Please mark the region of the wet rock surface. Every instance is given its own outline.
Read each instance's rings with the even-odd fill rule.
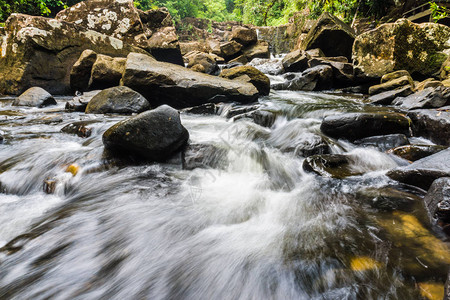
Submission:
[[[51,105],[56,105],[56,101],[50,93],[43,89],[39,87],[32,87],[27,90],[18,97],[13,101],[12,105],[17,106],[43,107]]]
[[[450,177],[444,177],[435,180],[432,184],[427,193],[424,199],[424,201],[428,209],[430,216],[431,220],[436,220],[445,226],[450,223]]]
[[[388,152],[401,157],[407,160],[411,161],[415,161],[431,155],[443,150],[447,148],[446,146],[434,145],[405,145],[403,146],[399,146],[389,150]]]
[[[386,151],[392,148],[410,144],[406,135],[402,134],[392,134],[388,135],[378,136],[373,136],[357,140],[352,143],[363,146],[371,146],[376,147],[382,151]]]
[[[232,102],[250,103],[257,100],[258,94],[258,90],[251,84],[217,77],[197,72],[175,65],[156,61],[150,57],[145,55],[134,53],[128,54],[125,70],[122,79],[123,85],[127,86],[140,93],[149,101],[152,106],[167,104],[177,108],[191,107],[207,103]]]
[[[85,113],[90,114],[120,113],[125,114],[139,113],[149,109],[151,104],[139,93],[125,86],[120,86],[103,90],[94,96],[87,105]]]
[[[348,113],[346,114],[336,115],[325,117],[321,125],[321,131],[328,136],[335,138],[342,138],[350,140],[350,141],[372,136],[381,135],[400,133],[401,134],[409,135],[409,126],[410,120],[405,115],[397,113]]]
[[[189,137],[189,133],[183,126],[180,121],[179,112],[167,105],[163,105],[153,110],[142,113],[138,115],[122,121],[109,128],[103,135],[103,141],[105,149],[118,154],[135,156],[152,161],[163,161],[168,158],[186,144]]]
[[[390,171],[387,174],[389,177],[400,182],[414,185],[426,190],[430,187],[433,181],[441,177],[450,177],[450,149],[446,149],[430,156],[421,159],[405,167],[401,167]]]
[[[435,143],[443,145],[450,146],[450,111],[419,109],[421,110],[414,110],[409,112],[408,115],[412,122],[412,127],[414,135],[423,137],[428,138]]]

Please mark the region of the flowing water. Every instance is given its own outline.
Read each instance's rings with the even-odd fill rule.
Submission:
[[[418,200],[401,211],[378,210],[356,196],[361,189],[393,187],[409,195],[423,196],[423,191],[391,182],[384,174],[403,162],[373,148],[359,148],[347,142],[328,139],[334,153],[347,153],[353,158],[354,168],[365,174],[341,180],[321,177],[302,171],[303,158],[291,150],[320,132],[320,122],[324,116],[341,112],[374,110],[357,97],[318,93],[278,91],[260,100],[265,109],[277,113],[276,123],[270,128],[261,127],[247,120],[231,121],[221,116],[182,115],[182,122],[189,131],[191,144],[209,144],[223,150],[216,153],[214,167],[183,169],[178,159],[162,164],[125,164],[104,157],[101,136],[108,127],[127,116],[71,114],[63,110],[65,99],[58,99],[58,106],[42,109],[11,106],[11,100],[2,100],[0,114],[0,127],[5,140],[0,146],[0,248],[0,299],[341,299],[419,299],[419,282],[443,283],[447,269],[443,258],[424,251],[423,236],[430,245],[444,245],[430,231],[423,208]],[[59,132],[63,126],[78,120],[91,120],[92,136],[83,138]],[[44,193],[43,182],[50,179],[57,183],[53,194]],[[69,165],[79,166],[78,172],[66,172]]]

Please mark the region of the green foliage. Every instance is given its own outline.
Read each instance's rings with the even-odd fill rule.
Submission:
[[[450,12],[450,10],[444,7],[438,5],[434,2],[429,2],[430,6],[430,8],[433,20],[436,22],[449,16]]]

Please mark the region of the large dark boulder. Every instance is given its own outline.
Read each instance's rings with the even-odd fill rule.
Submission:
[[[324,154],[322,155],[315,155],[307,157],[303,162],[302,166],[305,171],[312,172],[325,177],[339,178],[341,179],[350,176],[362,175],[352,167],[352,160],[349,156],[342,154]]]
[[[231,102],[249,103],[257,100],[258,95],[258,91],[252,84],[243,82],[226,79],[193,71],[180,66],[162,62],[158,62],[151,57],[146,55],[135,53],[130,53],[127,58],[125,69],[122,80],[123,85],[127,86],[140,93],[148,100],[152,106],[157,106],[163,104],[168,104],[173,107],[180,108],[190,107],[208,103]]]
[[[450,146],[450,112],[446,111],[434,110],[428,109],[412,110],[407,115],[411,120],[413,125],[412,128],[415,136],[421,136],[429,139],[435,143],[443,145]]]
[[[83,51],[79,58],[72,67],[70,74],[70,84],[72,91],[76,91],[83,92],[88,90],[90,78],[91,76],[92,68],[97,59],[97,53],[91,50],[87,49],[88,50]]]
[[[106,89],[95,95],[89,102],[86,108],[86,113],[102,114],[109,113],[117,113],[126,114],[139,113],[149,109],[151,104],[140,94],[125,86],[119,86]]]
[[[436,88],[430,87],[423,89],[423,90],[405,97],[398,98],[394,100],[393,104],[401,107],[402,108],[412,110],[412,109],[429,108],[439,108],[450,104],[450,88],[448,87],[440,86]]]
[[[131,45],[144,49],[150,53],[158,60],[181,65],[183,64],[178,38],[170,14],[166,8],[160,8],[143,12],[135,7],[132,0],[86,0],[62,11],[57,14],[56,19],[77,24],[89,30],[95,31],[115,38],[123,41]]]
[[[19,94],[31,87],[36,86],[43,88],[52,94],[72,94],[70,83],[70,72],[73,65],[79,58],[83,50],[90,49],[98,53],[114,56],[125,56],[130,52],[147,53],[142,49],[128,45],[121,40],[87,29],[79,25],[42,17],[38,17],[19,14],[12,14],[5,23],[7,35],[2,47],[2,54],[0,58],[0,94]]]
[[[57,104],[55,100],[52,95],[45,90],[39,87],[32,87],[27,90],[14,100],[12,104],[14,106],[24,106],[39,107],[43,107],[51,105],[55,105]]]
[[[430,187],[433,181],[441,177],[450,177],[450,148],[419,160],[407,166],[398,168],[390,171],[387,174],[389,177],[400,182],[417,186],[426,190]]]
[[[351,141],[372,136],[392,134],[398,133],[402,134],[409,135],[409,126],[410,120],[404,114],[389,112],[383,113],[347,113],[336,115],[328,116],[323,119],[320,129],[325,134],[331,137],[347,139]]]
[[[263,73],[257,69],[251,66],[239,66],[229,69],[225,69],[221,71],[220,77],[230,79],[243,80],[252,84],[256,87],[261,95],[268,95],[270,91],[270,79]]]
[[[413,76],[417,75],[429,77],[438,72],[443,62],[446,60],[447,56],[443,51],[450,48],[450,28],[444,25],[432,23],[415,24],[405,19],[401,19],[393,23],[383,24],[377,28],[359,35],[355,40],[353,47],[353,57],[354,63],[362,72],[371,76],[376,76],[380,77],[387,73],[398,70],[406,70]]]
[[[144,112],[138,115],[122,121],[109,128],[103,135],[103,141],[105,148],[113,153],[130,155],[146,159],[152,161],[163,161],[167,159],[187,143],[189,136],[188,132],[181,123],[178,111],[166,105],[163,105],[153,110]]]
[[[318,48],[322,50],[325,55],[329,57],[344,56],[350,60],[352,55],[352,48],[355,37],[355,33],[353,29],[336,17],[325,11],[319,18],[313,26],[306,37],[302,42],[300,47],[302,50],[306,50]]]

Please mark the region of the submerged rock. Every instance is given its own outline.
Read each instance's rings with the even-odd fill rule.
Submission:
[[[260,95],[268,95],[270,91],[270,81],[268,77],[263,73],[257,69],[251,66],[240,66],[229,69],[225,69],[221,71],[220,77],[231,79],[241,80],[242,76],[248,76],[249,80],[243,80],[252,84],[258,89]]]
[[[24,106],[39,107],[43,107],[51,105],[57,105],[56,101],[50,93],[43,89],[39,87],[32,87],[27,90],[14,100],[12,104],[14,106]]]
[[[409,135],[409,126],[410,120],[404,114],[389,112],[387,113],[347,113],[336,115],[328,116],[323,119],[320,129],[325,134],[331,137],[347,139],[351,141],[367,137],[381,135],[394,134],[398,133],[402,134]]]
[[[191,144],[186,147],[184,153],[184,157],[183,168],[188,170],[192,170],[196,168],[225,168],[228,163],[228,158],[227,156],[228,150],[217,146],[212,144]]]
[[[324,177],[343,178],[356,175],[361,175],[361,173],[353,170],[351,166],[351,161],[349,157],[345,155],[339,154],[325,154],[321,155],[315,155],[307,157],[303,162],[303,169],[306,171],[315,173]]]
[[[364,202],[368,204],[372,207],[376,209],[387,211],[400,210],[404,211],[409,212],[413,210],[415,205],[421,202],[422,198],[418,196],[411,193],[405,191],[401,191],[392,187],[387,186],[379,188],[367,188],[360,190],[356,194],[356,200]]]
[[[62,128],[61,131],[62,132],[70,134],[75,134],[80,137],[86,138],[92,135],[92,129],[88,127],[85,126],[92,123],[93,122],[85,121],[80,121],[78,122],[74,122],[67,125]]]
[[[139,113],[149,109],[151,104],[139,93],[125,86],[119,86],[103,90],[95,95],[88,104],[86,108],[86,113],[100,114],[111,113],[122,113],[124,114]]]
[[[186,108],[182,110],[183,112],[193,114],[203,114],[208,115],[206,114],[211,114],[213,115],[218,113],[219,107],[217,104],[211,103],[208,103],[204,104],[197,106]]]
[[[407,166],[394,169],[388,172],[387,175],[391,178],[400,182],[417,186],[423,189],[428,189],[431,185],[433,181],[441,177],[450,177],[450,149],[446,149],[430,156],[421,159]]]
[[[371,76],[376,76],[380,77],[387,73],[399,70],[405,70],[414,76],[416,74],[429,77],[438,72],[443,62],[448,56],[442,52],[450,47],[450,28],[444,25],[433,23],[416,24],[406,19],[400,19],[394,23],[390,23],[384,24],[375,29],[359,35],[355,40],[353,47],[353,59],[356,66],[365,73]]]
[[[103,135],[103,142],[106,149],[114,153],[130,155],[140,157],[152,161],[164,161],[186,144],[189,137],[189,133],[181,123],[178,111],[165,104],[153,110],[142,113],[138,115],[122,121],[109,128]]]
[[[385,151],[389,149],[409,144],[409,141],[406,135],[402,134],[389,134],[391,135],[373,136],[357,140],[352,143],[364,146],[372,146],[376,147],[381,151]]]
[[[390,153],[411,161],[415,161],[431,155],[443,150],[447,148],[446,146],[434,145],[403,145],[405,146],[400,146],[389,150],[388,153]]]
[[[207,103],[232,102],[248,103],[256,101],[258,97],[258,91],[251,83],[240,82],[204,74],[190,70],[180,66],[157,61],[146,55],[135,53],[130,53],[127,58],[125,70],[122,79],[123,85],[127,86],[140,93],[149,101],[152,106],[167,104],[177,108],[182,108],[195,106]]]

